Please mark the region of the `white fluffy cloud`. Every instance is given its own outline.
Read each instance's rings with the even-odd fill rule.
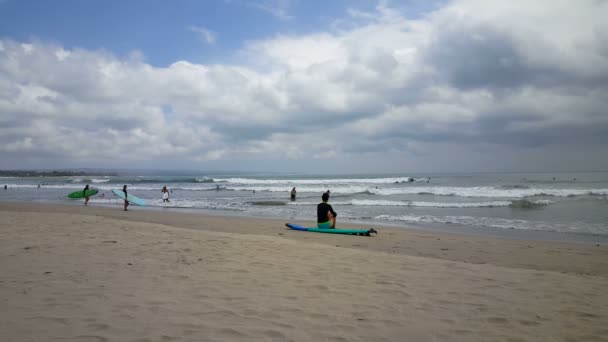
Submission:
[[[44,42],[0,41],[0,158],[18,167],[31,160],[56,167],[61,160],[76,163],[117,163],[169,159],[183,163],[230,160],[239,168],[238,160],[312,160],[339,159],[360,161],[359,170],[372,170],[368,160],[380,160],[373,167],[389,170],[407,168],[446,169],[453,166],[450,155],[456,150],[468,166],[501,152],[513,169],[526,168],[524,164],[550,162],[558,150],[586,153],[592,166],[605,167],[597,158],[608,151],[608,23],[608,1],[507,1],[457,0],[414,20],[384,5],[369,13],[352,10],[349,26],[343,18],[331,31],[297,36],[282,35],[245,44],[239,54],[247,62],[240,65],[202,65],[180,60],[164,68],[148,65],[135,55],[123,60],[103,51],[72,49]]]

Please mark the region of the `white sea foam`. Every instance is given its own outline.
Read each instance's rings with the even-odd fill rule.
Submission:
[[[91,179],[91,182],[94,183],[106,183],[110,181],[110,179]]]
[[[267,184],[265,185],[282,184],[300,185],[302,184],[307,185],[342,184],[390,184],[398,182],[407,182],[411,177],[392,177],[388,178],[355,178],[333,179],[262,179],[240,178],[214,178],[215,182],[226,182],[230,184],[236,184],[243,185],[245,184],[254,185]]]
[[[146,206],[172,208],[186,208],[209,209],[214,209],[238,211],[244,210],[242,203],[233,202],[225,203],[220,203],[216,201],[202,200],[179,199],[171,198],[169,203],[163,201],[159,198],[157,199],[146,199]],[[89,203],[104,204],[113,204],[122,205],[123,200],[113,196],[106,196],[104,199],[99,196],[91,197],[91,198]]]
[[[499,201],[477,202],[441,202],[419,201],[398,201],[376,200],[352,200],[353,205],[385,206],[397,206],[420,207],[428,207],[451,208],[460,208],[483,207],[501,207],[508,206],[512,203],[509,201]]]
[[[602,234],[606,235],[608,231],[608,226],[600,224],[591,224],[582,222],[568,223],[544,222],[513,219],[494,218],[486,217],[458,216],[443,216],[421,215],[380,215],[373,218],[381,220],[398,221],[413,223],[427,223],[454,224],[468,226],[486,227],[506,229],[534,230],[566,232],[589,233]]]
[[[354,185],[332,185],[331,187],[324,185],[297,186],[298,193],[322,193],[330,189],[332,195],[350,195],[363,193],[383,196],[400,195],[423,195],[450,196],[471,198],[518,199],[535,196],[543,196],[566,197],[590,195],[604,196],[608,195],[608,189],[604,188],[597,189],[565,188],[556,189],[552,188],[506,189],[499,187],[452,187],[430,186],[407,186],[380,188],[374,186]],[[278,185],[266,184],[250,185],[245,184],[241,185],[222,185],[221,190],[268,192],[289,192],[293,186],[289,185]],[[177,184],[173,186],[169,184],[170,190],[206,191],[216,189],[216,184],[210,183],[201,183],[199,184]],[[82,187],[82,183],[65,183],[63,184],[43,184],[43,188],[70,189],[78,189]],[[122,187],[116,184],[108,183],[108,179],[93,179],[96,188],[103,190]],[[157,184],[150,184],[143,183],[134,185],[129,185],[129,189],[136,190],[159,190],[163,188]],[[12,188],[35,188],[38,184],[8,184]],[[390,205],[404,205],[402,204],[386,204]]]
[[[381,195],[416,194],[425,194],[443,196],[476,197],[481,198],[521,198],[533,196],[553,196],[562,197],[588,195],[604,195],[608,194],[608,189],[561,189],[541,188],[519,189],[505,189],[493,187],[401,187],[397,188],[368,189],[370,193]]]
[[[506,207],[512,205],[512,201],[498,201],[476,202],[442,202],[420,201],[402,201],[380,200],[360,200],[354,199],[350,201],[332,201],[331,205],[342,205],[365,206],[394,206],[417,207],[455,208],[495,207]],[[297,201],[295,202],[289,202],[288,205],[299,205],[306,206],[317,205],[319,202]],[[541,200],[539,201],[531,201],[529,203],[543,205],[553,203],[553,202],[545,200]]]

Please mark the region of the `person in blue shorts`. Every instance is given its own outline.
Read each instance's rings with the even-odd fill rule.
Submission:
[[[336,219],[337,213],[333,209],[331,205],[327,203],[329,199],[329,193],[325,192],[322,196],[322,201],[324,202],[318,204],[317,209],[317,216],[318,228],[327,229],[331,229],[335,228]]]

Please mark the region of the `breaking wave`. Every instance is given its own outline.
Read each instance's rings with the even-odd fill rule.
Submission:
[[[569,223],[556,223],[511,219],[484,217],[460,216],[443,216],[421,215],[380,215],[373,218],[379,220],[405,222],[414,224],[419,223],[448,224],[452,224],[468,226],[487,227],[505,229],[530,230],[548,231],[578,233],[589,233],[603,235],[608,235],[608,226],[600,224],[593,224],[581,222]]]
[[[262,179],[240,178],[218,178],[214,180],[217,182],[223,182],[231,184],[250,185],[269,185],[280,184],[303,185],[312,185],[319,184],[317,185],[330,184],[350,184],[354,183],[359,184],[382,184],[405,183],[410,182],[411,177],[390,177],[388,178],[354,178],[332,179]]]
[[[524,200],[502,201],[472,202],[442,202],[420,201],[402,201],[380,200],[360,200],[355,199],[348,201],[331,201],[332,205],[372,206],[393,206],[416,207],[454,208],[481,208],[485,207],[489,208],[498,207],[527,208],[534,208],[551,204],[554,202],[547,200]],[[309,202],[298,201],[294,202],[288,202],[289,205],[297,205],[308,206],[317,205],[319,202]]]

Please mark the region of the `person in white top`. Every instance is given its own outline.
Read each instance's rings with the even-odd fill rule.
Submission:
[[[162,196],[163,202],[169,202],[169,192],[166,186],[165,185],[161,191],[162,192]]]

